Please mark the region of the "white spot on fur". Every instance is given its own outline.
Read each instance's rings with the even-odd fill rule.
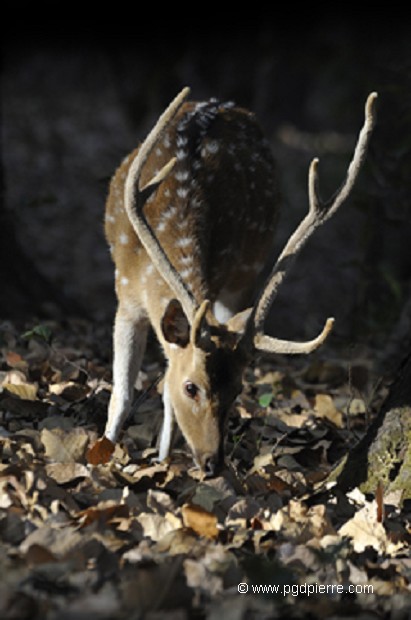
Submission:
[[[123,276],[120,281],[123,286],[125,286],[129,284],[129,279],[127,277]]]
[[[220,256],[232,255],[234,250],[233,246],[229,245],[220,250],[219,253]]]
[[[191,206],[194,210],[195,209],[201,208],[202,204],[202,200],[196,197],[191,200]]]
[[[219,150],[219,148],[220,148],[218,143],[216,140],[212,140],[206,144],[204,148],[206,153],[212,154],[216,154]]]
[[[177,208],[174,206],[170,205],[167,210],[163,213],[163,219],[164,219],[168,220],[173,218],[176,214],[177,212]]]
[[[187,145],[188,141],[188,140],[187,136],[180,134],[179,134],[176,141],[177,147],[182,147]]]
[[[119,238],[119,243],[122,245],[127,245],[129,241],[129,238],[127,234],[123,232],[124,233],[120,233]]]
[[[175,245],[180,248],[185,248],[189,247],[192,243],[192,239],[189,237],[182,237],[177,240]]]
[[[180,271],[180,274],[183,279],[187,278],[191,275],[193,270],[192,267],[193,266],[189,266]]]
[[[191,255],[182,255],[179,260],[182,265],[187,266],[192,264],[193,262],[193,256]]]
[[[175,177],[178,182],[183,182],[188,180],[189,176],[189,171],[187,170],[179,170],[175,173]]]
[[[177,223],[177,227],[181,230],[183,230],[187,228],[187,224],[186,220],[182,219],[180,219]]]
[[[185,198],[187,197],[189,192],[187,188],[183,187],[181,187],[177,189],[177,195],[181,198]]]

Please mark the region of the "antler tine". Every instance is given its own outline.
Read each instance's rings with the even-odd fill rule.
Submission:
[[[187,316],[191,323],[196,307],[196,301],[178,272],[171,263],[146,219],[143,209],[148,198],[158,187],[171,171],[177,159],[173,158],[141,189],[139,186],[142,170],[153,149],[164,131],[176,114],[191,90],[187,87],[180,92],[161,115],[141,146],[129,169],[125,185],[124,200],[126,212],[135,231],[154,265],[180,301]]]
[[[321,344],[326,338],[332,327],[332,318],[328,320],[321,334],[315,340],[305,343],[298,343],[283,341],[268,337],[263,335],[264,321],[281,285],[289,271],[297,255],[315,230],[334,214],[349,195],[354,185],[364,161],[371,134],[375,124],[377,93],[373,92],[368,96],[365,108],[365,121],[359,135],[352,159],[347,171],[346,179],[334,196],[328,202],[322,202],[319,196],[318,165],[318,159],[314,159],[310,165],[308,181],[309,205],[308,213],[288,240],[262,290],[253,310],[250,320],[254,336],[254,343],[256,347],[270,352],[299,353],[310,352]]]
[[[319,161],[316,157],[311,164],[309,172],[309,193],[310,207],[315,213],[320,214],[320,225],[333,215],[347,198],[352,190],[364,161],[368,146],[371,134],[374,128],[376,116],[375,111],[378,94],[374,92],[368,96],[365,107],[365,121],[359,135],[352,159],[348,168],[345,181],[337,192],[329,201],[322,203],[319,197],[318,166]]]

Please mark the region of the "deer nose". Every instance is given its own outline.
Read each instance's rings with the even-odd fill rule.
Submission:
[[[213,454],[206,454],[200,455],[197,453],[194,457],[194,461],[198,468],[202,471],[206,478],[215,477],[219,472],[224,463],[224,460],[219,453]]]

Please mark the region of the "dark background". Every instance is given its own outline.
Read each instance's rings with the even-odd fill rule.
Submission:
[[[191,85],[193,99],[213,97],[232,100],[256,112],[280,166],[283,200],[278,249],[307,210],[307,168],[312,158],[319,155],[322,195],[329,196],[343,180],[364,115],[364,105],[369,92],[379,91],[378,120],[367,163],[352,197],[339,214],[318,233],[301,256],[272,313],[269,329],[280,337],[310,337],[319,330],[327,316],[337,317],[334,344],[371,343],[382,349],[399,325],[406,335],[411,271],[410,151],[411,147],[411,76],[410,29],[397,13],[353,15],[319,10],[302,16],[249,16],[250,7],[239,17],[228,4],[224,16],[218,8],[196,6],[199,16],[183,11],[179,21],[161,13],[138,19],[125,13],[122,25],[71,27],[63,15],[58,27],[34,24],[8,30],[3,39],[1,77],[2,117],[2,195],[0,241],[0,318],[14,319],[77,314],[110,325],[115,307],[112,267],[103,234],[104,204],[109,178],[125,154],[136,146],[165,106],[183,85]]]

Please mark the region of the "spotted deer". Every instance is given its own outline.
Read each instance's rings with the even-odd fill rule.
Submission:
[[[304,343],[280,340],[264,334],[264,323],[272,303],[296,256],[313,232],[335,213],[350,193],[363,163],[374,123],[376,92],[367,99],[365,119],[345,181],[335,196],[328,202],[321,202],[318,191],[318,160],[313,160],[309,172],[309,211],[288,241],[263,285],[256,292],[256,282],[271,254],[279,210],[276,168],[268,145],[253,115],[231,103],[221,103],[215,100],[199,103],[185,101],[190,89],[184,88],[161,116],[143,143],[124,160],[111,181],[105,220],[106,234],[116,268],[115,283],[118,305],[114,328],[113,388],[105,432],[105,439],[116,442],[132,403],[134,385],[142,362],[150,324],[163,348],[167,364],[163,386],[164,421],[159,443],[159,459],[164,460],[169,455],[175,419],[192,452],[196,463],[206,474],[212,474],[223,459],[224,426],[228,410],[242,388],[242,373],[255,352],[302,354],[311,352],[323,343],[332,328],[333,319],[328,319],[321,333],[312,340]]]

